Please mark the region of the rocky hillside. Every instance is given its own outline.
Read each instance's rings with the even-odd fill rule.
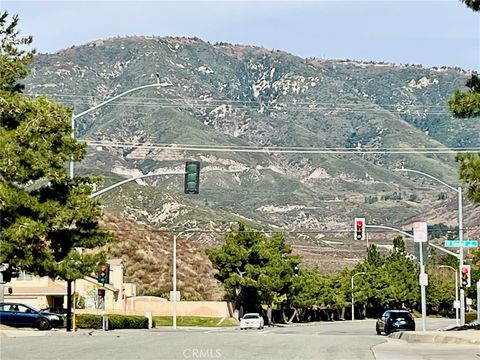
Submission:
[[[74,107],[76,114],[133,87],[155,83],[157,72],[161,82],[172,86],[145,89],[129,94],[77,120],[77,136],[90,144],[88,158],[76,168],[83,174],[105,174],[107,184],[123,177],[158,171],[182,170],[186,159],[202,161],[201,194],[187,198],[182,194],[183,180],[181,176],[163,176],[114,191],[102,198],[107,210],[159,228],[181,228],[216,229],[241,217],[262,227],[288,230],[296,234],[292,241],[310,240],[313,244],[329,237],[351,238],[351,226],[354,216],[366,216],[368,223],[400,226],[414,217],[423,217],[427,209],[436,222],[455,219],[455,214],[443,210],[456,203],[453,194],[422,177],[408,177],[391,171],[402,163],[407,167],[422,170],[453,184],[457,184],[457,172],[453,154],[447,148],[480,146],[480,123],[474,119],[464,120],[452,119],[445,103],[455,88],[462,88],[468,75],[459,69],[443,68],[422,68],[418,66],[305,59],[280,51],[271,51],[257,47],[226,44],[210,44],[195,38],[128,37],[97,41],[51,54],[38,55],[26,84],[29,94],[49,94],[61,102]]]
[[[110,231],[114,234],[113,241],[110,245],[110,258],[122,258],[126,269],[125,278],[127,282],[137,283],[137,294],[142,295],[154,295],[168,298],[172,287],[173,240],[172,234],[146,226],[109,214],[104,217],[103,228]],[[215,279],[212,266],[205,252],[205,247],[197,242],[189,240],[189,236],[181,235],[177,238],[177,288],[180,292],[183,300],[222,300],[223,290]]]

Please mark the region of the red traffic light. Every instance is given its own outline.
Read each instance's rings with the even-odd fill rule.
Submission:
[[[471,278],[470,265],[462,265],[461,270],[461,286],[464,287],[470,287],[471,285]]]
[[[355,230],[354,239],[357,240],[365,240],[366,236],[365,227],[365,218],[355,218],[355,223],[354,221],[355,226]]]

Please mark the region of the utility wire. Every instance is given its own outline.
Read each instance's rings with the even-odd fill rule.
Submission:
[[[292,104],[284,103],[280,102],[276,105],[261,103],[251,100],[206,99],[178,98],[163,98],[141,97],[126,97],[113,103],[107,104],[104,106],[137,106],[167,108],[216,108],[222,105],[235,105],[235,109],[252,109],[256,110],[260,109],[280,111],[307,111],[309,112],[324,111],[359,112],[384,112],[389,110],[395,113],[406,113],[419,112],[431,114],[451,114],[446,105],[430,105],[400,104],[369,104],[330,102],[296,102]],[[94,100],[95,97],[86,95],[62,94],[53,94],[58,98],[66,98],[62,102],[73,104],[79,103],[74,99],[79,99],[81,103],[88,104],[88,100]],[[38,94],[29,94],[32,96],[38,96]]]
[[[150,150],[190,151],[217,152],[248,153],[256,153],[273,154],[277,153],[300,154],[444,154],[467,153],[480,151],[480,147],[435,149],[411,148],[376,149],[372,148],[347,148],[339,150],[335,149],[281,149],[273,147],[253,148],[226,147],[216,146],[215,147],[183,145],[175,144],[151,144],[129,143],[123,143],[103,141],[80,140],[90,146],[97,147],[102,146],[114,148],[130,148]]]

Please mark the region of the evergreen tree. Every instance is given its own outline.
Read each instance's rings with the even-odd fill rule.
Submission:
[[[462,2],[466,4],[466,6],[470,7],[471,9],[475,11],[479,11],[480,9],[480,1],[478,0],[459,0]]]
[[[456,90],[449,101],[449,106],[454,116],[462,118],[480,116],[480,80],[477,74],[473,74],[471,78],[467,81],[466,85],[469,91],[464,91]],[[457,154],[456,160],[460,165],[460,179],[468,186],[467,195],[470,200],[476,204],[480,204],[480,153],[475,154]],[[460,0],[474,11],[480,11],[480,2],[477,0]]]
[[[227,299],[234,304],[235,314],[237,318],[241,308],[246,311],[258,311],[262,304],[271,307],[275,300],[285,298],[290,290],[296,266],[301,262],[299,257],[291,254],[291,247],[286,244],[282,235],[278,234],[268,237],[265,233],[248,229],[244,223],[238,223],[238,230],[232,229],[227,233],[225,244],[220,248],[206,250],[214,269],[218,270],[216,277],[223,285],[227,294]]]
[[[110,235],[100,230],[98,222],[102,214],[99,203],[89,198],[96,178],[80,177],[70,180],[65,165],[71,159],[80,160],[86,155],[86,147],[70,137],[70,126],[71,110],[45,97],[36,99],[22,95],[23,86],[21,82],[27,74],[34,52],[25,50],[32,41],[32,37],[19,37],[17,16],[10,18],[6,12],[0,12],[0,263],[8,264],[8,275],[23,270],[41,276],[60,277],[70,281],[92,272],[105,255],[98,251],[86,251],[81,254],[74,248],[95,249],[106,244]]]

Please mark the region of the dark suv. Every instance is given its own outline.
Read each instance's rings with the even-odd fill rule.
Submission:
[[[398,331],[415,331],[415,323],[414,319],[412,315],[409,311],[405,310],[387,310],[383,313],[382,317],[377,320],[376,327],[376,332],[378,336],[383,332],[387,335],[393,332]]]

